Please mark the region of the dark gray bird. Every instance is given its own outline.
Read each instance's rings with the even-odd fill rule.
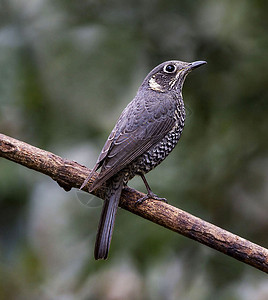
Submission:
[[[141,202],[149,198],[161,200],[166,200],[156,196],[151,190],[146,180],[144,175],[155,167],[164,160],[173,149],[177,143],[180,137],[184,126],[185,118],[185,110],[182,95],[182,87],[187,74],[194,69],[206,63],[205,61],[197,61],[190,63],[173,60],[165,62],[154,68],[146,77],[140,87],[135,97],[123,111],[107,140],[101,152],[94,168],[93,172],[101,168],[100,172],[97,178],[90,187],[89,191],[92,192],[106,182],[106,193],[105,200],[99,224],[94,253],[95,259],[106,259],[108,255],[114,224],[116,214],[122,189],[126,183],[136,175],[140,175],[144,182],[148,192],[147,195],[138,201]],[[85,186],[91,177],[91,173],[83,184],[81,188]]]

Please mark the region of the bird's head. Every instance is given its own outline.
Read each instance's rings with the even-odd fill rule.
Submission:
[[[164,62],[156,67],[148,74],[143,83],[142,86],[152,90],[158,92],[162,93],[171,90],[176,90],[181,88],[188,73],[194,69],[207,63],[204,61],[197,61],[190,63],[179,61],[173,60]]]

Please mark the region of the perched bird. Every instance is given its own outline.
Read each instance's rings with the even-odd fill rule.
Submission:
[[[106,185],[106,191],[105,200],[102,211],[97,234],[94,255],[96,259],[106,259],[108,255],[116,214],[122,189],[127,183],[131,179],[136,175],[140,175],[143,180],[148,192],[146,196],[137,201],[141,202],[149,198],[160,200],[166,200],[156,196],[151,190],[146,180],[144,175],[155,167],[164,160],[173,149],[177,143],[180,137],[184,126],[185,118],[185,110],[182,95],[182,87],[187,74],[194,69],[206,63],[205,61],[197,61],[190,63],[173,60],[165,62],[157,66],[147,75],[140,87],[135,97],[127,106],[122,113],[107,140],[100,154],[93,171],[85,181],[81,188],[83,188],[91,178],[92,173],[101,168],[99,175],[89,188],[90,193],[105,183]]]

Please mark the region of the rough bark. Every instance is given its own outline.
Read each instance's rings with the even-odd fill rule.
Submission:
[[[267,249],[229,232],[168,204],[154,200],[150,200],[137,205],[135,201],[145,195],[144,194],[128,187],[123,190],[120,202],[120,207],[151,221],[199,242],[267,273],[268,273],[268,251]],[[0,156],[19,164],[47,175],[57,182],[63,188],[68,192],[72,188],[80,188],[85,179],[88,175],[90,170],[76,162],[64,159],[50,152],[35,147],[23,142],[4,135],[0,133]],[[102,187],[91,193],[103,199],[103,189]],[[84,189],[87,193],[87,188],[94,179],[97,174],[95,174]]]

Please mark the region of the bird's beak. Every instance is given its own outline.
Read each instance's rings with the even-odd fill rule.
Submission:
[[[199,67],[207,63],[206,61],[197,61],[190,63],[189,69],[191,69],[191,70]]]
[[[207,63],[206,61],[196,61],[191,63],[186,63],[186,66],[183,68],[178,70],[177,73],[175,80],[176,80],[177,81],[181,78],[180,80],[182,85],[184,81],[186,76],[194,69],[195,69]],[[173,86],[175,83],[175,81],[174,82],[171,86]]]

